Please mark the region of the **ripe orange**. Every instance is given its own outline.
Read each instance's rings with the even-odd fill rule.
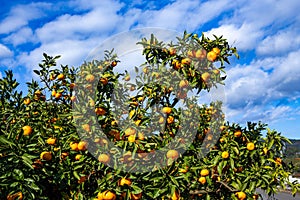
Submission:
[[[236,137],[240,137],[242,134],[243,133],[239,130],[238,130],[234,132],[234,136]]]
[[[142,195],[142,193],[136,194],[131,193],[130,196],[132,200],[137,200],[141,199]]]
[[[76,99],[76,96],[71,96],[70,98],[73,103]]]
[[[172,112],[172,108],[170,107],[164,107],[163,109],[162,107],[162,112],[165,114],[170,114]]]
[[[70,83],[70,89],[74,89],[76,85],[75,83]]]
[[[108,83],[108,78],[104,77],[105,78],[100,78],[100,82],[104,85],[107,85]]]
[[[131,143],[135,142],[136,136],[135,134],[133,135],[128,136],[128,142],[132,142]]]
[[[168,124],[172,124],[174,121],[174,117],[172,116],[168,116],[167,121]]]
[[[187,53],[188,57],[192,57],[190,58],[195,57],[195,51],[193,50],[189,50]]]
[[[236,192],[236,195],[239,200],[245,200],[247,196],[246,195],[244,192],[240,191],[241,192]]]
[[[125,135],[126,136],[135,135],[136,134],[136,130],[133,128],[130,127],[128,128],[124,131]]]
[[[105,164],[109,163],[110,159],[109,155],[105,154],[100,154],[98,158],[98,161]]]
[[[214,62],[216,60],[217,56],[217,54],[213,51],[211,51],[207,53],[207,60],[211,62]]]
[[[132,182],[131,181],[130,179],[122,178],[119,180],[119,185],[122,186],[126,185],[130,186]]]
[[[62,73],[58,75],[57,78],[59,80],[63,80],[65,78],[64,73],[63,75]]]
[[[251,142],[247,143],[247,148],[250,152],[251,151],[255,149],[255,144]]]
[[[213,48],[212,51],[216,53],[218,55],[219,55],[221,50],[217,47]]]
[[[217,75],[220,74],[220,70],[216,69],[215,70],[214,68],[213,73]]]
[[[177,60],[173,60],[172,63],[173,68],[176,70],[180,69],[182,67],[180,62]]]
[[[56,91],[54,90],[52,90],[51,94],[54,98],[56,94]]]
[[[165,122],[165,118],[161,116],[159,119],[158,123],[163,124]]]
[[[177,150],[169,150],[166,155],[167,158],[169,159],[169,158],[173,159],[177,159],[179,156],[179,154]]]
[[[90,126],[89,124],[83,124],[82,127],[85,131],[90,132],[91,131]]]
[[[95,78],[94,75],[90,74],[89,74],[85,77],[86,81],[91,82],[93,82]]]
[[[131,80],[130,79],[130,75],[126,75],[128,76],[125,76],[124,80],[127,81]]]
[[[220,131],[222,131],[226,130],[227,127],[223,125],[221,126],[220,127]]]
[[[172,196],[171,199],[172,200],[179,200],[180,198],[180,194],[176,191],[175,191]]]
[[[206,178],[205,177],[200,177],[198,180],[201,184],[205,184],[206,182]]]
[[[176,55],[176,49],[172,47],[170,47],[169,50],[169,54],[172,56]]]
[[[205,82],[207,82],[209,80],[210,76],[211,75],[207,72],[204,72],[201,76],[202,80]]]
[[[106,110],[104,108],[98,107],[96,109],[95,107],[95,112],[97,115],[101,115],[101,116],[106,114]]]
[[[74,142],[71,142],[70,145],[71,150],[78,151],[78,143]]]
[[[40,159],[48,161],[52,160],[52,153],[50,152],[45,151],[40,154]]]
[[[33,130],[32,130],[31,126],[27,125],[22,128],[23,130],[23,135],[26,136],[30,135],[31,134]]]
[[[202,169],[200,173],[200,175],[204,177],[209,175],[209,170],[207,169]]]
[[[148,67],[144,67],[143,69],[143,73],[147,74],[149,72],[149,68]]]
[[[117,65],[117,61],[112,61],[111,66],[114,67]]]
[[[275,161],[277,165],[281,165],[282,163],[282,162],[281,158],[277,158],[279,157],[275,158]]]
[[[81,154],[77,154],[75,157],[76,162],[77,161],[80,160],[80,159],[82,155]]]
[[[23,103],[26,105],[29,105],[31,102],[30,98],[25,98],[27,99],[24,99]]]
[[[145,137],[144,133],[140,132],[138,134],[138,139],[140,140],[144,140],[145,138]]]
[[[203,50],[200,50],[200,49],[196,51],[195,56],[196,58],[201,59],[205,58],[206,56],[206,52],[203,48]]]
[[[188,65],[192,64],[191,63],[191,59],[189,58],[185,58],[181,60],[181,64]]]
[[[226,151],[222,152],[222,155],[221,155],[223,159],[227,159],[229,157],[229,153]]]
[[[186,88],[189,84],[187,80],[181,80],[179,84],[179,87],[182,88]]]
[[[56,99],[59,99],[62,95],[62,93],[56,93],[55,96]]]
[[[85,141],[80,141],[78,144],[78,150],[83,151],[85,151],[87,149],[88,143]]]
[[[56,142],[56,138],[48,138],[46,141],[46,143],[50,145],[54,145]]]
[[[101,193],[99,191],[97,198],[98,196],[98,200],[116,200],[116,196],[115,193],[112,192],[108,190],[106,191],[105,191]]]

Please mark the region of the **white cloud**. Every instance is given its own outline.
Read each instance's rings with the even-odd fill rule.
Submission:
[[[206,35],[212,38],[212,34],[219,36],[223,35],[227,40],[228,40],[229,44],[236,46],[238,50],[243,51],[250,50],[255,48],[257,43],[262,36],[263,32],[257,29],[255,25],[256,24],[251,24],[245,23],[240,26],[232,24],[228,24],[222,25],[218,28],[214,28],[207,32]]]
[[[49,8],[51,4],[45,3],[30,3],[32,4],[22,5],[18,5],[13,8],[9,13],[7,17],[3,19],[0,23],[0,34],[7,34],[17,30],[22,27],[28,25],[28,22],[32,20],[40,18],[46,14],[43,13],[43,9],[47,9]]]
[[[0,58],[5,58],[10,57],[14,54],[13,53],[9,48],[4,45],[0,44]]]
[[[18,31],[12,34],[5,38],[4,39],[5,43],[6,42],[12,43],[14,46],[22,45],[20,44],[25,44],[31,42],[35,42],[35,35],[34,37],[32,29],[28,27],[23,27],[25,28],[22,28]]]
[[[259,44],[256,50],[256,51],[259,55],[270,56],[274,56],[288,53],[289,52],[299,49],[300,45],[300,41],[299,30],[295,30],[292,28],[288,28],[290,29],[280,31],[275,33],[276,34],[267,37]]]

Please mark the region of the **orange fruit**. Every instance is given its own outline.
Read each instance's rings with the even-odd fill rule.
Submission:
[[[179,87],[182,88],[186,88],[189,84],[187,80],[181,80],[179,84]]]
[[[168,116],[167,121],[168,124],[172,124],[174,121],[174,117],[172,116]]]
[[[241,192],[236,192],[236,195],[239,200],[245,200],[247,196],[246,195],[244,192],[240,191]]]
[[[82,155],[81,154],[77,154],[75,157],[76,162],[77,161],[80,160],[80,159]]]
[[[226,130],[227,127],[223,125],[221,126],[220,127],[220,131],[222,131]]]
[[[126,136],[135,135],[136,134],[136,130],[133,128],[130,127],[128,128],[124,131],[125,135]]]
[[[126,75],[128,76],[125,76],[124,80],[127,81],[131,80],[130,79],[130,75]]]
[[[184,168],[179,169],[180,174],[181,173],[185,173],[188,172],[188,166],[187,166]]]
[[[26,136],[30,135],[31,134],[33,130],[32,130],[31,126],[27,125],[25,126],[23,126],[22,130],[23,128],[23,135]]]
[[[205,184],[206,182],[206,178],[205,177],[200,177],[198,180],[201,184]]]
[[[180,69],[182,67],[180,62],[177,60],[173,60],[172,63],[173,68],[176,70]]]
[[[94,75],[90,74],[89,74],[85,77],[86,81],[91,82],[93,82],[95,78]]]
[[[70,83],[70,89],[74,89],[76,85],[75,83]]]
[[[172,196],[171,199],[172,200],[179,200],[180,196],[180,194],[176,191],[175,191]]]
[[[201,59],[205,58],[206,56],[206,52],[207,51],[203,50],[200,49],[196,51],[195,56],[196,58]]]
[[[242,134],[243,133],[239,130],[238,130],[234,132],[234,136],[236,137],[240,137]]]
[[[54,98],[56,94],[56,91],[54,89],[51,93],[51,94]]]
[[[101,115],[101,116],[106,114],[106,110],[104,108],[98,107],[96,109],[95,107],[95,112],[97,115]]]
[[[108,80],[105,76],[104,78],[100,78],[100,82],[104,85],[107,85],[108,84]]]
[[[255,149],[255,144],[251,142],[247,143],[247,148],[250,152],[251,151]]]
[[[101,193],[98,193],[98,200],[116,200],[116,194],[108,190]]]
[[[26,105],[29,105],[31,102],[30,98],[25,98],[27,99],[24,99],[23,103]]]
[[[135,142],[136,136],[135,134],[133,135],[128,136],[128,142],[132,142],[131,143]]]
[[[70,99],[73,103],[76,99],[76,96],[71,96]]]
[[[46,143],[50,145],[54,145],[56,142],[56,138],[48,138],[46,141]]]
[[[220,70],[216,69],[215,70],[214,68],[213,73],[217,75],[220,74]]]
[[[207,60],[213,62],[216,60],[217,56],[217,54],[213,51],[211,51],[207,53]]]
[[[65,78],[64,73],[63,75],[62,73],[58,75],[57,78],[59,80],[63,80]]]
[[[90,132],[91,131],[90,126],[89,124],[83,124],[82,127],[85,131]]]
[[[100,154],[98,158],[98,161],[105,164],[109,163],[110,159],[109,155],[105,154]]]
[[[144,140],[145,139],[145,135],[141,132],[139,132],[138,135],[138,139],[140,140]]]
[[[169,50],[169,54],[172,56],[176,55],[176,49],[172,47],[170,47]]]
[[[85,151],[87,149],[88,143],[85,141],[80,141],[78,144],[78,150],[83,151]]]
[[[205,82],[207,82],[209,80],[210,76],[211,75],[207,72],[204,72],[201,76],[202,80]]]
[[[172,112],[172,108],[170,107],[163,107],[162,110],[163,113],[166,114],[170,114]]]
[[[216,53],[218,55],[219,55],[221,50],[217,47],[213,48],[212,51]]]
[[[52,153],[50,152],[45,151],[40,154],[40,159],[48,161],[52,160]]]
[[[55,96],[56,99],[59,99],[62,95],[62,93],[56,93]]]
[[[181,64],[188,65],[192,64],[191,63],[191,59],[189,58],[185,58],[181,60]]]
[[[229,157],[229,153],[226,151],[222,152],[222,156],[221,154],[222,158],[227,159]]]
[[[188,57],[192,57],[190,58],[195,57],[195,51],[193,50],[189,50],[187,53]]]
[[[119,180],[119,185],[122,186],[126,185],[130,186],[132,182],[131,181],[130,179],[122,178]]]
[[[277,158],[279,157],[275,158],[275,161],[277,165],[281,165],[282,163],[282,162],[281,158]]]
[[[137,200],[141,199],[142,195],[142,193],[136,194],[131,193],[130,196],[131,199],[133,200]]]
[[[202,169],[200,173],[200,175],[204,177],[209,175],[209,170],[207,169]]]
[[[165,122],[165,118],[161,116],[162,117],[160,117],[158,122],[161,124],[163,124]]]
[[[70,145],[71,150],[78,151],[78,143],[74,142],[71,142]]]
[[[169,150],[166,155],[167,158],[169,159],[169,158],[173,159],[177,159],[179,156],[179,154],[177,150]]]
[[[114,67],[117,65],[117,61],[112,61],[111,66]]]

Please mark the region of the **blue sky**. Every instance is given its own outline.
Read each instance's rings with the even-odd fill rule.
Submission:
[[[285,136],[291,138],[300,138],[300,101],[300,14],[298,10],[300,6],[300,0],[272,0],[254,1],[239,0],[235,1],[227,0],[219,0],[203,1],[197,0],[145,1],[140,0],[126,1],[100,0],[102,1],[74,0],[67,1],[53,0],[28,1],[24,0],[1,0],[0,17],[0,76],[4,75],[4,70],[13,69],[17,79],[23,84],[33,78],[32,70],[37,68],[38,64],[42,59],[42,53],[46,52],[50,55],[62,55],[61,63],[70,65],[79,66],[91,51],[112,35],[137,28],[152,27],[160,27],[181,32],[185,30],[189,32],[222,35],[237,47],[241,56],[241,60],[234,60],[231,65],[227,67],[227,75],[225,91],[227,100],[226,107],[226,116],[229,121],[241,123],[245,125],[247,121],[262,121],[269,124],[270,128],[278,130]]]

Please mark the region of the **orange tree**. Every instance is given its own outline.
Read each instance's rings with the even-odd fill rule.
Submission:
[[[0,138],[0,199],[7,199],[128,199],[258,199],[257,187],[272,195],[281,187],[291,186],[294,195],[299,189],[299,184],[289,182],[288,176],[293,172],[293,166],[282,161],[284,145],[288,140],[262,123],[248,123],[246,127],[225,121],[220,102],[214,102],[209,105],[199,105],[197,95],[190,95],[224,84],[224,65],[229,62],[229,57],[234,54],[238,56],[235,48],[230,47],[227,41],[221,37],[210,39],[203,35],[199,37],[195,34],[185,34],[174,43],[166,44],[151,35],[150,39],[143,38],[138,44],[143,46],[144,63],[135,68],[136,75],[133,82],[128,72],[118,73],[114,71],[120,61],[112,51],[106,51],[104,59],[84,63],[79,69],[63,65],[57,66],[56,61],[60,56],[52,57],[45,54],[39,70],[34,71],[40,78],[40,82],[33,81],[28,83],[28,91],[26,95],[16,89],[18,85],[11,71],[7,71],[5,77],[0,80],[1,115]]]

